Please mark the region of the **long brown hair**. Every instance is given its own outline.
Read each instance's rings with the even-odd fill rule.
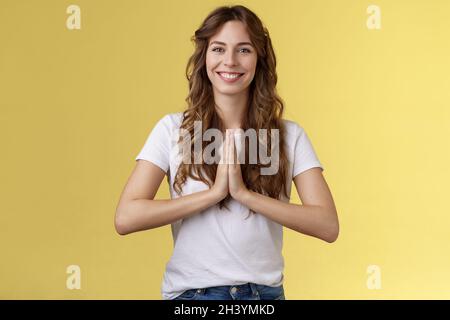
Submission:
[[[242,5],[218,7],[209,14],[191,39],[195,45],[195,50],[188,61],[186,69],[186,76],[189,83],[189,93],[186,100],[188,107],[183,113],[183,119],[180,129],[185,129],[193,138],[191,142],[191,157],[194,153],[194,141],[203,137],[194,135],[194,121],[202,121],[202,135],[205,130],[215,128],[224,132],[224,126],[216,111],[211,82],[208,77],[206,67],[206,56],[209,40],[226,22],[235,20],[243,22],[257,53],[257,62],[255,75],[249,87],[249,95],[248,104],[241,129],[245,130],[252,128],[256,131],[259,145],[259,129],[266,129],[270,136],[272,129],[279,129],[279,165],[277,175],[260,175],[260,169],[268,166],[260,163],[252,164],[246,159],[241,168],[244,183],[248,189],[278,199],[282,191],[287,198],[286,180],[288,164],[284,141],[285,130],[282,119],[284,104],[276,90],[277,79],[276,68],[276,59],[269,33],[260,20],[252,11]],[[212,187],[216,178],[217,163],[209,164],[203,163],[199,164],[181,162],[172,185],[177,194],[181,194],[181,186],[185,183],[188,176],[194,180],[201,181]],[[219,203],[220,209],[224,206],[228,209],[226,203],[230,196],[229,195]],[[245,139],[245,154],[247,159],[249,147],[247,139]],[[266,141],[268,153],[271,149],[271,136]],[[202,140],[202,147],[205,148],[206,142]],[[183,140],[181,135],[178,144]]]

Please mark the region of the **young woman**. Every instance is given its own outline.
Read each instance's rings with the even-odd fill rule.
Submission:
[[[339,230],[337,213],[332,196],[322,173],[323,168],[304,129],[293,121],[282,119],[283,102],[276,92],[276,60],[267,29],[253,12],[242,6],[216,8],[208,15],[192,39],[195,43],[195,51],[189,60],[186,71],[189,82],[188,108],[183,112],[168,114],[157,122],[136,159],[137,163],[123,191],[116,211],[115,226],[118,233],[122,235],[171,224],[174,246],[173,254],[166,266],[161,292],[164,299],[285,299],[283,284],[284,261],[282,256],[283,226],[330,243],[336,240]],[[262,174],[270,165],[258,158],[257,164],[246,159],[237,161],[239,154],[252,152],[250,139],[239,140],[232,130],[241,132],[253,129],[259,134],[266,129],[267,137],[257,135],[257,145],[262,150],[265,142],[268,155],[277,146],[275,173]],[[204,133],[212,129],[226,137],[220,143],[221,148],[212,153],[220,158],[220,162],[195,161],[197,155],[203,155],[195,145],[208,146]],[[154,200],[155,195],[166,173],[172,199]],[[302,201],[302,205],[289,203],[292,180]],[[180,157],[180,149],[188,150],[188,157]],[[192,140],[186,139],[180,133],[182,129]],[[200,133],[195,128],[199,121],[202,126]]]

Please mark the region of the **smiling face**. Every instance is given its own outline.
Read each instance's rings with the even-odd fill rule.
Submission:
[[[247,89],[254,77],[257,63],[257,54],[255,48],[253,47],[245,26],[241,21],[227,21],[215,35],[210,38],[206,56],[206,66],[208,77],[213,85],[213,89],[216,93],[232,95],[241,93]]]

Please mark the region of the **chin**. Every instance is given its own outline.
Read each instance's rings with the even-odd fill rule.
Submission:
[[[232,87],[234,86],[226,85],[226,84],[224,85],[220,84],[219,86],[215,86],[217,92],[224,94],[237,94],[242,92],[246,90],[249,87],[243,85]]]
[[[218,88],[217,91],[222,94],[232,95],[237,94],[238,94],[245,90],[246,89],[240,88]]]

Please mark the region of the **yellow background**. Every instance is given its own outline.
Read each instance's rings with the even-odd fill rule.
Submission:
[[[169,226],[120,237],[114,230],[113,218],[119,196],[135,163],[134,159],[157,120],[168,113],[183,111],[187,88],[184,69],[193,48],[189,38],[211,10],[222,4],[243,4],[253,10],[268,27],[278,59],[279,91],[286,104],[285,118],[296,121],[305,128],[325,169],[324,175],[332,191],[339,214],[341,229],[339,239],[332,244],[284,228],[285,290],[287,299],[371,299],[450,298],[450,206],[448,201],[450,116],[450,0],[347,1],[243,1],[234,3],[218,1],[29,1],[1,0],[0,5],[0,81],[1,133],[0,298],[13,299],[159,299],[162,276],[173,247]],[[66,9],[72,3],[81,7],[81,30],[68,30]],[[381,30],[368,30],[366,8],[373,3],[381,8]],[[81,290],[68,290],[66,268],[73,264],[81,267]],[[367,267],[376,264],[381,270],[381,289],[369,290]],[[168,184],[164,181],[156,197],[168,198]],[[300,203],[294,186],[291,193],[295,202]]]

